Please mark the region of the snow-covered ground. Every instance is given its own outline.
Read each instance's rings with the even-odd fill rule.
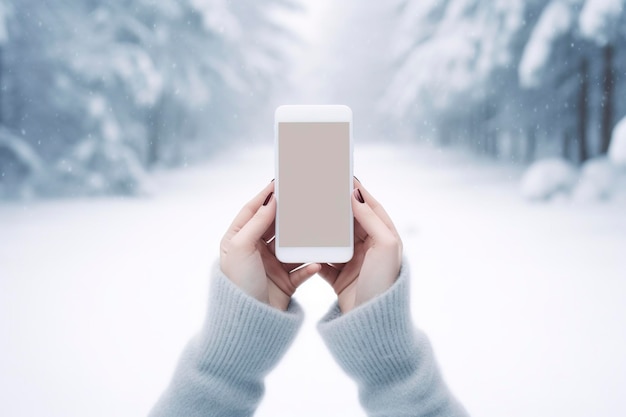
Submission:
[[[423,147],[357,146],[355,174],[385,206],[399,228],[413,272],[412,295],[414,320],[429,334],[448,383],[473,416],[497,417],[626,416],[626,227],[626,198],[619,194],[612,202],[581,205],[558,200],[547,204],[528,204],[518,195],[521,170]],[[2,204],[0,212],[0,415],[15,417],[125,417],[145,415],[168,382],[182,348],[200,326],[207,304],[208,272],[217,255],[220,237],[240,207],[273,177],[273,155],[269,148],[260,147],[223,155],[204,166],[156,176],[159,193],[152,198],[71,200]],[[266,392],[258,416],[362,416],[355,387],[334,363],[316,333],[315,325],[333,301],[333,293],[318,276],[299,289],[296,296],[308,315],[297,341],[267,380]]]

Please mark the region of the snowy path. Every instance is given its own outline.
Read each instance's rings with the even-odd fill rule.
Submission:
[[[559,203],[543,206],[530,205],[517,198],[517,170],[418,147],[363,146],[355,156],[355,174],[383,202],[401,232],[413,272],[412,297],[415,320],[430,336],[448,383],[473,415],[489,417],[620,416],[626,415],[626,323],[626,203],[620,202],[582,207]],[[107,199],[0,205],[0,415],[15,417],[125,417],[145,415],[167,383],[182,347],[200,326],[206,306],[207,275],[223,232],[242,204],[273,178],[273,157],[269,148],[254,148],[237,155],[229,154],[206,166],[157,176],[160,194],[150,199]],[[269,377],[258,416],[361,416],[355,387],[335,365],[315,332],[315,324],[332,302],[332,291],[316,278],[297,291],[308,317],[297,341],[276,370]]]

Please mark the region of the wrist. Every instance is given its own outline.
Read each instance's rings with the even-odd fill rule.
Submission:
[[[201,368],[235,378],[248,378],[256,373],[263,374],[275,365],[294,339],[303,321],[303,311],[297,303],[291,301],[286,307],[286,311],[281,311],[247,294],[227,277],[216,262],[213,268],[209,308],[201,336],[202,355],[199,359]]]
[[[409,268],[405,258],[402,264],[398,277],[392,285],[383,293],[365,302],[346,313],[342,313],[337,303],[318,324],[318,329],[325,343],[337,361],[348,374],[359,380],[371,383],[385,383],[388,379],[404,375],[413,371],[415,361],[409,360],[415,356],[417,340],[410,313],[409,292]]]

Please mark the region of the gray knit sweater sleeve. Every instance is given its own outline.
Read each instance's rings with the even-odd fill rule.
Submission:
[[[410,416],[448,417],[467,416],[466,412],[447,388],[438,369],[430,343],[423,332],[413,327],[410,313],[409,294],[409,268],[405,258],[398,277],[391,288],[377,297],[343,315],[336,303],[318,325],[322,338],[339,364],[358,384],[360,401],[369,416],[401,417]]]
[[[252,416],[264,392],[263,378],[277,363],[292,342],[303,320],[302,310],[293,299],[290,303],[288,310],[284,312],[260,302],[245,294],[224,275],[219,267],[219,262],[215,262],[212,271],[212,278],[208,313],[201,331],[187,346],[180,359],[170,384],[150,413],[150,417],[179,417],[214,416],[227,417]]]

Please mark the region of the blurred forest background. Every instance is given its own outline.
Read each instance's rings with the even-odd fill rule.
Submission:
[[[536,185],[553,176],[560,185],[571,183],[576,166],[592,159],[591,175],[607,184],[615,168],[626,163],[626,120],[626,76],[626,9],[624,0],[399,0],[387,2],[316,2],[315,6],[299,0],[242,1],[208,0],[65,1],[52,3],[35,0],[0,0],[0,197],[15,197],[150,193],[148,173],[158,167],[180,167],[209,157],[218,149],[255,140],[271,142],[272,109],[279,103],[345,103],[354,108],[357,140],[426,141],[441,146],[457,145],[510,163],[525,164],[551,157],[549,164],[535,172],[525,193],[542,199],[549,192]]]

